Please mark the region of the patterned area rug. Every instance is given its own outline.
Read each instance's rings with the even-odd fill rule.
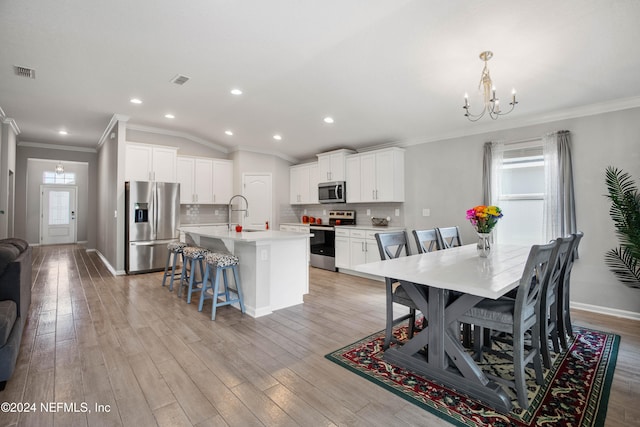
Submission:
[[[512,390],[508,390],[514,406],[513,410],[507,415],[499,413],[484,404],[413,373],[385,362],[382,358],[383,331],[379,332],[329,354],[325,357],[455,425],[468,426],[604,426],[610,389],[616,362],[620,336],[579,327],[574,327],[576,333],[568,351],[556,355],[552,367],[544,372],[545,382],[543,386],[536,386],[533,369],[527,371],[530,406],[526,411],[519,406]],[[501,360],[493,353],[485,352],[483,356],[482,369],[495,375],[512,378],[513,371],[508,360]],[[396,329],[394,333],[399,340],[406,340],[407,326]],[[508,344],[495,344],[503,347]]]

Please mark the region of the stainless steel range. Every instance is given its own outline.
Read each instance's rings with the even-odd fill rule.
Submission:
[[[310,240],[310,265],[314,267],[320,268],[332,271],[336,271],[335,262],[335,227],[346,225],[356,225],[356,211],[342,210],[344,211],[329,211],[329,224],[325,225],[313,224],[310,227],[310,232],[314,235]]]

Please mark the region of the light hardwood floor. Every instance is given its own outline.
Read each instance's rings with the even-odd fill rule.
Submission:
[[[87,253],[78,246],[34,247],[32,304],[15,373],[0,396],[2,402],[36,402],[36,413],[0,413],[0,425],[55,426],[182,426],[258,425],[299,426],[347,425],[352,426],[437,426],[450,424],[324,359],[324,354],[384,328],[384,295],[382,283],[311,268],[310,294],[305,297],[305,303],[255,320],[228,306],[219,310],[216,322],[211,321],[208,313],[198,313],[196,303],[189,304],[161,286],[162,273],[113,277],[94,253]],[[583,312],[574,312],[575,323],[620,334],[622,338],[607,417],[607,426],[640,425],[640,323]],[[78,411],[82,411],[81,402],[87,402],[90,412],[42,412],[39,404],[49,402],[76,403]],[[110,411],[96,412],[96,403]]]

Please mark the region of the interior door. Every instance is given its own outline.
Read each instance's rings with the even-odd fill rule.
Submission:
[[[41,201],[40,208],[41,220],[40,241],[42,245],[51,244],[70,244],[76,242],[76,224],[77,202],[77,187],[71,186],[41,185]]]
[[[243,177],[243,194],[248,202],[248,215],[244,219],[244,227],[256,229],[264,229],[267,221],[272,226],[271,216],[272,214],[272,178],[270,174],[245,174]]]

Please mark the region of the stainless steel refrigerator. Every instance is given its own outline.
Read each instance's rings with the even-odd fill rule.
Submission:
[[[149,182],[145,181],[125,182],[125,199],[127,219],[125,223],[126,242],[125,251],[125,269],[128,274],[164,270],[168,252],[167,243],[179,240],[180,212],[180,184],[176,183]]]

